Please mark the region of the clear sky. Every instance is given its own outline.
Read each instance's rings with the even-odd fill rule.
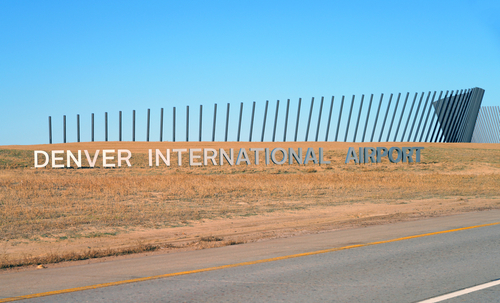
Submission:
[[[48,116],[52,116],[54,143],[62,142],[62,115],[68,115],[68,142],[76,141],[76,115],[81,114],[82,141],[90,141],[90,113],[96,114],[96,140],[103,140],[104,112],[109,112],[111,141],[118,141],[118,111],[124,111],[124,140],[131,140],[130,121],[133,108],[137,111],[137,141],[145,141],[145,123],[147,108],[152,109],[152,141],[158,140],[158,124],[160,108],[165,108],[165,120],[170,119],[174,105],[178,108],[179,124],[185,123],[185,106],[190,105],[193,117],[193,139],[197,139],[196,122],[200,104],[204,106],[204,140],[211,140],[210,125],[214,102],[218,104],[221,127],[216,139],[221,140],[226,104],[231,103],[231,110],[238,111],[240,102],[244,102],[246,120],[252,101],[256,102],[260,110],[268,99],[273,114],[276,100],[281,100],[283,109],[288,97],[295,107],[300,96],[304,100],[304,114],[312,96],[316,99],[367,94],[409,93],[473,88],[477,86],[486,90],[482,105],[500,105],[500,5],[497,1],[167,1],[38,1],[2,0],[0,6],[0,145],[48,143]],[[164,140],[171,140],[171,121],[166,121]],[[184,133],[180,131],[178,140],[185,140]],[[232,131],[230,141],[237,139]]]

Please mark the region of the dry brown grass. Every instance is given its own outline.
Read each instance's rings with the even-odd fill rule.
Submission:
[[[25,255],[21,258],[13,259],[8,258],[7,255],[2,255],[0,259],[0,268],[10,268],[22,266],[57,263],[67,261],[76,261],[113,256],[117,256],[154,251],[160,249],[160,247],[156,245],[139,243],[137,244],[126,248],[114,249],[110,248],[104,249],[90,249],[77,252],[72,251],[68,252],[50,252],[46,254],[38,256],[29,255]]]
[[[321,143],[135,143],[99,142],[48,146],[9,146],[0,151],[0,244],[7,245],[29,241],[63,241],[85,237],[109,236],[138,229],[176,227],[207,219],[253,216],[273,212],[299,210],[317,206],[330,207],[363,201],[373,203],[390,203],[401,200],[456,197],[498,198],[500,186],[500,145],[454,144],[403,144],[427,147],[422,153],[422,164],[390,164],[386,159],[380,164],[357,165],[344,163],[348,146],[402,146],[398,143],[372,144]],[[329,165],[271,165],[188,167],[177,167],[175,157],[171,167],[148,168],[145,153],[148,148],[188,148],[219,147],[227,149],[231,147],[278,147],[324,147],[326,160],[332,161]],[[129,148],[133,153],[133,168],[99,169],[33,169],[33,149],[51,150],[56,149],[87,149],[92,152],[97,149]],[[22,264],[38,263],[36,257],[29,257]],[[73,253],[85,257],[89,252]],[[48,259],[59,260],[53,256]]]

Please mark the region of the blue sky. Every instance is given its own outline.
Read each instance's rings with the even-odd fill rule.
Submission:
[[[83,1],[18,1],[2,0],[0,6],[0,145],[48,143],[48,116],[52,116],[54,143],[62,142],[62,115],[68,115],[68,142],[76,141],[76,115],[81,114],[82,141],[90,141],[90,113],[96,114],[96,140],[103,140],[104,112],[109,112],[110,141],[118,140],[118,111],[124,111],[124,140],[131,140],[131,111],[137,110],[137,141],[144,141],[146,113],[150,107],[152,118],[151,141],[158,140],[160,107],[165,109],[164,139],[171,140],[171,107],[177,107],[179,127],[178,140],[185,140],[184,130],[186,105],[190,106],[192,120],[189,137],[198,140],[197,119],[200,104],[204,106],[204,127],[203,140],[211,140],[211,119],[214,102],[219,105],[217,139],[222,140],[226,104],[230,103],[235,117],[242,101],[245,105],[244,117],[248,120],[250,106],[254,100],[259,111],[269,99],[271,121],[275,110],[276,100],[280,100],[280,116],[289,98],[293,109],[300,98],[304,100],[302,111],[306,115],[311,97],[318,101],[324,95],[326,112],[331,97],[375,94],[374,100],[382,94],[450,90],[480,87],[486,90],[482,105],[500,105],[500,4],[496,1]],[[236,138],[233,130],[228,139],[233,142]],[[260,139],[260,126],[253,131],[257,133]],[[233,118],[230,129],[235,130]]]

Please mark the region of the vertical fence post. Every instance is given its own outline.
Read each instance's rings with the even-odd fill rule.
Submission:
[[[411,135],[413,131],[418,115],[420,109],[424,94],[424,92],[422,92],[421,95],[417,108],[415,114],[412,125],[410,129],[410,131],[408,135],[407,141],[410,142]]]
[[[63,143],[66,143],[66,115],[63,115]]]
[[[462,136],[462,140],[466,142],[470,142],[474,130],[476,117],[481,104],[482,99],[484,95],[484,90],[476,87],[472,89],[470,105],[468,110],[467,125]]]
[[[239,118],[238,129],[237,140],[239,143],[240,139],[241,127],[242,118],[243,106],[243,102],[241,102],[240,105],[240,111]]]
[[[133,110],[132,121],[132,141],[135,142],[135,133],[136,117],[136,112],[137,111]]]
[[[423,120],[424,114],[425,116],[426,109],[429,99],[431,92],[429,91],[425,102],[424,103],[424,108],[423,108],[421,116],[414,136],[413,142],[416,142],[416,139],[421,126],[421,124]]]
[[[479,121],[475,124],[479,126],[478,127],[480,138],[481,139],[477,142],[480,143],[488,143],[489,139],[488,138],[488,134],[487,129],[485,124],[486,124],[485,110],[483,108],[479,108],[477,121]]]
[[[447,100],[446,105],[444,108],[442,119],[440,122],[440,128],[441,132],[436,133],[436,137],[435,142],[441,142],[444,135],[444,133],[446,129],[446,122],[449,115],[449,110],[450,106],[452,103],[452,98],[454,97],[453,93],[456,91],[452,90]]]
[[[369,116],[371,109],[373,97],[373,94],[371,94],[367,115],[364,129],[362,138],[362,142],[364,142],[365,137],[368,123],[369,121]]]
[[[467,103],[470,90],[471,89],[469,89],[464,92],[459,112],[457,124],[456,129],[453,135],[454,135],[454,142],[458,142],[460,139],[460,131],[464,123],[464,114]]]
[[[374,142],[373,140],[375,131],[376,129],[379,115],[382,103],[384,94],[382,92],[379,102],[379,104],[376,116],[375,121],[373,125],[373,128],[371,137],[370,142]]]
[[[225,137],[225,142],[227,142],[228,136],[229,119],[230,109],[230,103],[227,103],[227,107],[226,120]]]
[[[311,103],[309,116],[306,130],[305,140],[306,142],[308,141],[308,137],[310,128],[310,124],[312,116],[312,112],[314,103],[314,97],[312,97]]]
[[[275,142],[275,138],[277,123],[279,108],[279,100],[277,100],[276,107],[275,119],[274,124],[273,133],[272,142]]]
[[[77,142],[80,142],[80,116],[81,115],[77,114]]]
[[[269,101],[267,99],[266,101],[265,110],[264,114],[263,125],[262,130],[261,141],[262,143],[264,139],[265,129],[266,121],[267,117],[268,105]]]
[[[493,129],[495,121],[494,119],[493,112],[493,107],[489,106],[488,107],[484,107],[487,109],[489,125],[492,126],[488,128],[490,131],[491,139],[490,143],[497,143],[496,135],[495,129]]]
[[[290,103],[290,99],[288,99],[287,102],[286,113],[285,120],[284,131],[283,142],[286,142],[287,127],[288,123],[289,107]]]
[[[294,141],[296,142],[297,140],[298,130],[300,114],[301,104],[301,98],[299,98],[297,114],[296,125]]]
[[[108,141],[108,114],[109,113],[105,112],[105,141]]]
[[[465,138],[464,138],[466,130],[467,130],[467,126],[469,119],[470,112],[472,103],[472,98],[474,90],[475,89],[470,89],[468,93],[465,106],[462,120],[463,120],[461,129],[459,131],[459,140],[463,143]]]
[[[401,142],[404,142],[404,137],[409,124],[415,103],[416,99],[418,95],[418,93],[415,93],[414,99],[411,106],[407,121],[405,125],[405,127],[403,133],[401,137]]]
[[[95,130],[94,123],[94,113],[92,113],[91,116],[91,141],[94,142],[94,128]]]
[[[176,133],[176,107],[173,107],[173,121],[172,119],[173,126],[172,130],[173,134],[173,142],[177,141],[176,140],[176,135],[175,137]]]
[[[315,139],[316,143],[318,140],[319,132],[321,119],[323,106],[324,98],[324,96],[323,95],[320,102],[320,106],[318,120],[317,129]]]
[[[392,121],[391,119],[390,127],[387,129],[389,130],[387,136],[386,140],[388,143],[392,129],[393,124],[397,111],[397,110],[399,103],[401,95],[401,93],[398,93],[398,95],[395,108],[393,114]]]
[[[498,134],[496,125],[498,125],[496,119],[495,112],[495,108],[492,106],[491,105],[488,109],[488,110],[490,114],[489,116],[490,118],[492,136],[493,138],[491,143],[498,143],[499,134]]]
[[[455,97],[450,116],[446,133],[445,134],[445,141],[447,142],[451,142],[453,141],[452,136],[454,128],[455,130],[455,125],[457,113],[457,111],[461,102],[463,94],[463,89],[462,91],[461,89],[459,94],[457,89],[457,94],[459,95]]]
[[[122,111],[119,111],[119,141],[122,141]]]
[[[462,125],[459,131],[458,137],[460,141],[460,142],[464,142],[464,138],[465,132],[466,131],[469,117],[473,93],[474,89],[469,89],[469,91],[466,98],[466,103],[465,103],[463,115],[462,120]]]
[[[448,126],[452,111],[454,107],[455,101],[458,94],[458,89],[457,91],[456,89],[454,97],[453,94],[453,90],[451,94],[450,93],[449,101],[445,110],[445,113],[443,117],[444,120],[443,123],[441,135],[439,138],[439,142],[443,142],[443,139],[446,140],[445,135],[446,134],[448,130]]]
[[[164,112],[164,108],[161,108],[160,119],[160,142],[164,141],[163,140],[163,122]]]
[[[438,107],[441,107],[437,103],[441,98],[443,91],[441,91],[439,96],[437,100],[436,99],[436,104],[434,107],[434,116],[433,114],[429,125],[429,126],[426,137],[424,141],[425,142],[427,142],[428,138],[431,133],[434,120],[438,115]],[[429,111],[430,112],[434,102],[434,96],[433,99],[431,101]],[[432,139],[432,135],[430,139],[431,141]]]
[[[480,108],[478,114],[478,122],[480,121],[480,123],[478,123],[476,121],[476,125],[479,124],[478,126],[478,130],[480,130],[481,137],[481,141],[478,142],[481,143],[487,143],[489,142],[488,129],[487,131],[486,120],[486,112],[484,108]]]
[[[485,107],[479,109],[483,112],[483,124],[484,136],[484,143],[491,143],[491,135],[490,130],[488,126],[488,113],[487,108],[483,108]]]
[[[490,132],[491,130],[492,139],[491,143],[498,143],[498,135],[496,131],[496,127],[495,126],[496,120],[494,116],[494,108],[491,106],[490,106],[486,108],[488,108],[490,124],[491,125]]]
[[[49,144],[52,144],[52,128],[51,117],[50,115],[48,119],[49,133]]]
[[[434,100],[436,93],[436,91],[434,91],[432,98],[429,104],[428,100],[429,102],[429,96],[426,101],[426,105],[429,105],[429,108],[428,108],[426,117],[422,126],[422,131],[418,142],[422,142],[423,136],[425,132],[428,119],[429,116],[431,111],[432,104]],[[429,94],[431,93],[430,91]],[[425,108],[424,111],[425,113]]]
[[[189,142],[189,106],[186,106],[186,142]]]
[[[215,141],[215,137],[216,125],[217,107],[217,104],[214,104],[214,112],[213,125],[212,142]]]
[[[483,137],[482,124],[483,126],[482,117],[483,111],[480,108],[476,119],[476,123],[474,128],[472,140],[471,141],[475,143],[485,143],[485,139],[484,141]]]
[[[201,143],[202,139],[202,119],[203,105],[200,105],[200,109],[199,124],[199,140]]]
[[[485,119],[484,125],[487,136],[487,143],[494,143],[494,137],[492,133],[492,129],[489,127],[492,125],[490,117],[490,108],[488,107],[482,107],[481,109],[484,111]]]
[[[476,122],[476,125],[478,125],[479,135],[480,133],[480,141],[477,142],[480,143],[489,143],[488,128],[487,130],[486,119],[486,113],[484,108],[480,108],[478,112],[478,119],[477,117],[478,122]]]
[[[495,143],[500,143],[500,111],[498,106],[492,108],[494,120],[495,120],[494,125],[496,125],[495,129],[496,137],[495,135],[496,141]]]
[[[255,109],[256,103],[255,101],[253,102],[252,111],[251,120],[249,136],[249,142],[253,141],[252,140],[253,131],[254,119]]]
[[[455,123],[457,119],[459,106],[461,105],[462,98],[464,94],[463,95],[463,90],[460,90],[460,92],[455,100],[453,110],[450,118],[448,130],[446,134],[445,133],[445,138],[446,142],[453,142],[453,138],[452,136],[456,127]]]
[[[444,107],[449,91],[446,91],[445,95],[443,99],[441,99],[441,94],[439,98],[436,102],[442,101],[439,103],[441,104],[437,104],[436,109],[435,108],[437,115],[436,119],[437,119],[435,124],[431,135],[429,139],[430,141],[428,142],[433,142],[435,133],[436,133],[437,127],[441,122],[441,119]],[[438,108],[439,106],[439,110]]]
[[[328,138],[330,126],[332,113],[334,102],[334,96],[332,96],[330,108],[329,114],[328,118],[327,127],[325,138],[325,142],[328,141]]]
[[[346,130],[344,142],[347,142],[347,138],[350,125],[351,117],[354,103],[355,99],[355,95],[353,95],[350,108],[348,120],[346,128]]]
[[[492,143],[497,143],[498,139],[497,137],[498,135],[495,130],[497,130],[494,127],[495,123],[494,114],[494,109],[492,106],[488,106],[487,109],[489,113],[489,117],[490,125],[490,130],[492,138],[491,144]]]
[[[462,142],[469,142],[472,138],[471,136],[475,126],[473,122],[474,122],[474,115],[477,114],[476,108],[477,108],[475,104],[477,99],[476,99],[481,92],[479,91],[475,88],[473,88],[470,93],[469,100],[467,108],[467,112],[464,118],[465,118],[465,122],[464,129],[463,127],[461,138],[462,136]]]
[[[147,142],[149,142],[150,128],[150,109],[148,109],[147,116]]]
[[[339,117],[337,125],[335,138],[335,142],[338,142],[338,137],[340,125],[342,114],[344,103],[345,96],[343,95],[341,100],[341,104],[339,113]]]
[[[465,106],[469,90],[468,89],[463,91],[463,95],[462,93],[460,99],[460,104],[458,109],[456,117],[455,124],[453,127],[452,138],[452,142],[458,142],[459,138],[458,137],[459,130],[461,127],[463,122],[462,118],[463,110]]]
[[[396,129],[396,131],[394,135],[394,140],[392,141],[396,142],[396,138],[399,131],[399,130],[402,120],[408,99],[409,95],[409,92],[407,92],[407,93],[402,110],[398,125]]]
[[[357,133],[359,125],[360,118],[362,110],[364,99],[364,93],[361,98],[361,101],[358,115],[355,131],[353,139],[353,142],[356,142]]]
[[[379,135],[379,139],[378,142],[381,142],[382,137],[385,126],[385,125],[388,115],[390,108],[391,103],[393,95],[392,92],[389,99],[388,105],[384,119],[382,125],[381,130]]]

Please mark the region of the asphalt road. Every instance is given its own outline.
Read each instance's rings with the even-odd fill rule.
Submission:
[[[186,253],[172,254],[88,265],[0,275],[0,299],[31,293],[116,281],[243,262],[249,262],[253,264],[188,274],[35,298],[25,302],[266,302],[417,302],[500,279],[500,224],[389,242],[383,241],[414,235],[500,221],[499,210],[464,215],[334,232]],[[500,286],[495,286],[450,299],[445,302],[500,302]],[[351,248],[261,263],[254,262],[263,259],[328,248],[349,246],[360,245]],[[366,245],[378,241],[383,243]]]

